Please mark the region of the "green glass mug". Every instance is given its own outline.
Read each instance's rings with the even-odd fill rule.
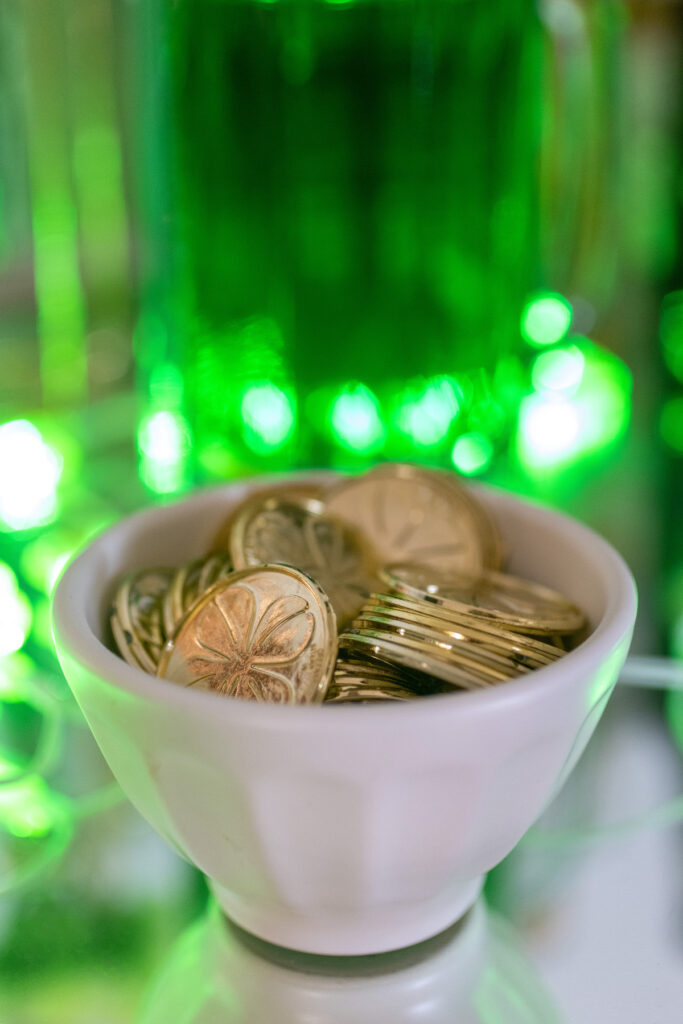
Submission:
[[[171,411],[167,427],[176,438],[188,429],[187,453],[206,476],[237,475],[252,467],[357,463],[385,456],[448,464],[456,438],[473,433],[490,452],[507,438],[522,392],[520,316],[529,297],[540,288],[576,287],[576,239],[599,271],[594,282],[578,279],[594,300],[608,275],[599,237],[604,228],[600,150],[609,148],[609,105],[594,76],[610,37],[586,5],[522,0],[483,4],[467,0],[178,0],[139,4],[145,153],[142,217],[149,255],[138,349],[149,372],[150,415]],[[576,116],[585,127],[577,137]]]

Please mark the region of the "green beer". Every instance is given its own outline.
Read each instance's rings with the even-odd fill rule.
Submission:
[[[147,90],[147,120],[152,158],[146,215],[154,254],[140,335],[163,323],[167,361],[177,368],[182,407],[193,438],[192,454],[210,475],[249,468],[332,463],[390,456],[446,463],[473,407],[492,436],[503,428],[504,409],[492,390],[497,371],[519,348],[519,311],[539,280],[538,183],[544,34],[533,4],[523,0],[487,4],[468,0],[274,0],[177,0],[156,5],[159,72]]]

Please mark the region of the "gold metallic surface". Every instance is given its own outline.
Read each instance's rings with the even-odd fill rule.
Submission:
[[[371,543],[383,564],[403,561],[439,566],[445,571],[478,573],[487,563],[488,553],[482,544],[479,509],[466,491],[447,485],[439,474],[404,464],[385,464],[361,476],[348,478],[331,489],[325,497],[325,504],[329,512],[356,527]]]
[[[568,598],[547,587],[500,571],[505,555],[497,524],[456,474],[389,462],[329,486],[283,481],[253,493],[228,512],[209,554],[177,569],[150,569],[129,575],[117,589],[111,613],[111,630],[122,657],[132,665],[185,685],[249,699],[287,703],[329,700],[333,702],[382,700],[492,686],[553,663],[584,638],[588,626],[584,614]]]
[[[373,702],[390,700],[397,701],[408,701],[416,698],[417,694],[405,687],[392,683],[376,684],[361,677],[353,680],[333,681],[325,698],[325,703]]]
[[[299,497],[257,497],[244,504],[233,526],[231,545],[232,556],[236,568],[269,563],[281,563],[294,566],[311,576],[323,589],[329,597],[341,627],[351,620],[367,595],[377,584],[376,561],[370,548],[353,528],[327,514],[325,506],[314,499]]]
[[[304,703],[322,700],[332,677],[337,651],[336,619],[326,596],[314,582],[297,570],[283,566],[266,565],[255,569],[244,569],[215,584],[188,612],[162,654],[157,674],[180,684],[256,701],[280,703]]]
[[[129,574],[119,586],[114,598],[111,620],[112,633],[123,656],[129,663],[153,673],[160,652],[162,639],[159,632],[161,598],[171,576],[171,569],[148,569]]]
[[[226,578],[233,570],[232,560],[227,552],[203,558],[177,568],[174,572],[161,601],[161,620],[164,644],[173,637],[180,621],[194,603],[202,597],[210,587],[220,580]]]
[[[585,624],[585,616],[576,605],[557,591],[528,580],[491,571],[484,571],[477,576],[458,576],[435,568],[404,563],[384,567],[380,572],[382,579],[394,590],[422,600],[429,600],[447,610],[466,613],[476,619],[491,623],[497,623],[513,631],[518,630],[532,634],[568,634],[579,630]]]
[[[471,491],[466,491],[466,486],[461,477],[449,471],[434,470],[446,484],[461,493],[465,490],[476,509],[477,515],[477,525],[479,532],[480,540],[484,553],[484,566],[497,571],[502,568],[506,559],[506,551],[497,525],[493,517],[482,503],[478,501]]]
[[[183,593],[188,575],[194,570],[195,565],[183,565],[175,571],[162,600],[162,624],[166,640],[173,635],[177,624],[183,616]]]
[[[465,648],[464,644],[445,634],[413,629],[380,619],[380,617],[366,618],[357,617],[352,625],[351,629],[369,633],[380,633],[394,642],[418,647],[432,658],[445,660],[463,670],[493,681],[502,681],[521,673],[513,662],[498,656],[485,657],[485,652]]]
[[[406,680],[405,673],[398,667],[385,662],[373,661],[366,658],[357,658],[340,653],[337,659],[334,675],[335,680],[354,679],[361,677],[367,680],[371,680],[377,683],[390,682],[404,685]]]
[[[343,686],[372,686],[380,690],[392,687],[408,690],[411,695],[415,696],[420,692],[427,692],[432,689],[431,684],[425,685],[421,679],[417,679],[414,672],[407,671],[399,666],[385,661],[380,661],[364,656],[355,656],[347,651],[338,655],[333,678],[329,688]]]
[[[460,664],[478,668],[483,672],[489,672],[499,678],[507,678],[543,666],[514,651],[496,650],[470,641],[465,632],[441,630],[424,623],[393,617],[383,613],[367,612],[364,608],[353,621],[353,628],[387,629],[430,645],[436,644],[440,650],[448,649],[453,660]]]
[[[303,481],[298,483],[285,480],[250,492],[249,496],[237,505],[230,511],[221,525],[210,547],[210,553],[230,552],[232,533],[236,519],[241,515],[244,505],[252,502],[259,498],[264,501],[270,498],[285,500],[289,498],[317,499],[321,497],[323,490],[322,486],[316,483]]]
[[[122,626],[117,613],[113,611],[110,618],[111,630],[119,652],[125,661],[130,665],[148,672],[153,671],[153,661],[145,651],[140,649],[131,632]]]
[[[445,641],[442,647],[417,641],[408,636],[402,636],[390,630],[358,628],[352,627],[340,635],[339,642],[342,649],[358,653],[365,651],[368,655],[383,658],[409,670],[414,670],[466,689],[471,689],[494,685],[506,678],[502,673],[497,676],[464,667],[452,658],[450,646]]]
[[[359,614],[378,614],[398,617],[407,625],[420,625],[446,633],[467,643],[512,657],[515,656],[530,667],[541,667],[558,659],[564,653],[557,646],[527,636],[522,633],[504,630],[496,625],[490,625],[465,614],[450,613],[425,602],[404,600],[387,595],[372,594]]]

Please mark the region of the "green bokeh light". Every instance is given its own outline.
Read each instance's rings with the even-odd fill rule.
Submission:
[[[181,489],[185,483],[185,465],[187,456],[191,446],[189,429],[183,416],[175,410],[162,410],[151,413],[143,418],[138,429],[138,447],[140,458],[140,474],[143,481],[153,492],[161,494],[172,493]]]
[[[84,341],[85,305],[79,262],[79,230],[77,212],[70,194],[68,162],[63,159],[67,147],[45,147],[44,141],[39,144],[43,158],[30,161],[34,170],[32,188],[34,282],[39,323],[41,383],[44,397],[49,401],[81,401],[87,394],[87,357]],[[35,135],[48,139],[52,133],[42,130]]]
[[[669,726],[679,748],[683,753],[683,692],[670,689],[665,696],[665,712]],[[679,612],[672,625],[670,642],[672,656],[683,661],[683,612]]]
[[[11,654],[19,650],[25,641],[31,626],[32,615],[30,602],[20,589],[14,571],[5,563],[0,561],[0,656]]]
[[[149,377],[148,388],[150,405],[155,409],[170,410],[180,410],[183,404],[185,389],[180,369],[174,363],[162,362],[151,368]]]
[[[51,618],[51,609],[50,600],[46,597],[36,599],[33,603],[32,613],[31,640],[48,651],[54,651],[52,635]]]
[[[672,655],[683,662],[683,611],[680,611],[672,624],[670,642]],[[683,566],[681,566],[681,571],[683,575]]]
[[[493,446],[491,441],[486,435],[479,433],[469,433],[461,436],[454,444],[451,457],[454,465],[464,475],[476,475],[484,471],[490,463],[493,456]]]
[[[663,303],[662,308],[660,327],[660,334],[665,362],[669,370],[678,380],[683,381],[683,291],[677,291],[666,296]]]
[[[517,451],[521,464],[530,472],[563,466],[578,458],[603,449],[622,435],[630,419],[632,379],[627,367],[616,356],[585,340],[580,347],[584,362],[579,385],[563,390],[542,390],[526,397],[520,406],[517,437]]]
[[[27,420],[21,419],[4,423],[0,428],[0,520],[11,530],[26,529],[47,523],[54,518],[57,508],[57,487],[63,470],[63,461],[59,453],[46,443],[39,430]]]
[[[0,785],[4,781],[11,778],[16,777],[18,773],[22,770],[22,764],[21,760],[8,751],[4,750],[0,754]]]
[[[509,430],[509,425],[505,410],[495,398],[489,396],[474,400],[467,414],[468,433],[482,434],[494,438],[500,437]]]
[[[535,359],[532,368],[532,383],[536,391],[545,391],[569,393],[574,393],[580,386],[584,370],[585,358],[578,345],[569,345],[540,353]]]
[[[395,416],[395,421],[399,431],[410,438],[416,446],[429,447],[439,444],[446,437],[459,410],[459,392],[454,382],[449,377],[436,377],[419,387],[408,388],[399,398]]]
[[[47,531],[25,546],[21,552],[20,563],[22,574],[34,588],[46,594],[50,594],[62,569],[68,560],[73,550],[73,544],[59,531]]]
[[[529,344],[535,347],[546,347],[557,343],[563,339],[567,333],[571,324],[572,316],[572,307],[568,300],[558,293],[550,292],[544,292],[531,297],[523,309],[520,326],[522,335]]]
[[[665,695],[665,712],[668,723],[672,733],[681,753],[683,753],[683,691],[668,690]]]
[[[668,399],[661,410],[660,427],[662,437],[666,443],[677,452],[683,453],[683,396]]]
[[[379,403],[374,393],[367,387],[361,383],[351,384],[346,385],[333,401],[330,408],[329,421],[332,434],[337,443],[349,450],[364,453],[373,453],[380,449],[385,439],[385,428],[381,416]]]
[[[294,400],[270,381],[252,385],[245,390],[241,403],[241,414],[243,419],[245,440],[252,450],[265,453],[279,449],[291,438],[295,424],[295,407]]]
[[[23,838],[44,836],[52,829],[57,808],[52,806],[54,800],[53,795],[44,780],[37,776],[30,776],[15,783],[8,784],[0,787],[0,825],[15,836]]]
[[[24,652],[18,652],[0,658],[0,700],[5,702],[25,700],[27,692],[32,689],[36,668],[34,661]]]

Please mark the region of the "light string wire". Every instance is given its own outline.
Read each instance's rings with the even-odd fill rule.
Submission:
[[[42,717],[34,753],[20,765],[16,765],[16,754],[0,743],[0,767],[4,768],[0,780],[0,897],[35,884],[58,866],[71,844],[78,826],[86,819],[111,809],[123,801],[123,793],[115,781],[78,797],[71,797],[54,789],[48,781],[50,775],[61,762],[64,754],[66,725],[71,724],[78,728],[85,728],[85,720],[72,700],[57,697],[39,683],[24,681],[12,687],[9,693],[0,693],[0,713],[4,705],[21,703],[30,707]],[[45,815],[45,829],[38,828],[37,833],[20,829],[17,834],[15,814],[30,813],[30,808],[24,806],[26,787],[33,788],[27,799],[39,800]],[[39,786],[39,797],[34,791]]]
[[[683,691],[683,661],[671,657],[655,656],[629,656],[626,661],[619,677],[619,684],[643,688],[650,688]]]

